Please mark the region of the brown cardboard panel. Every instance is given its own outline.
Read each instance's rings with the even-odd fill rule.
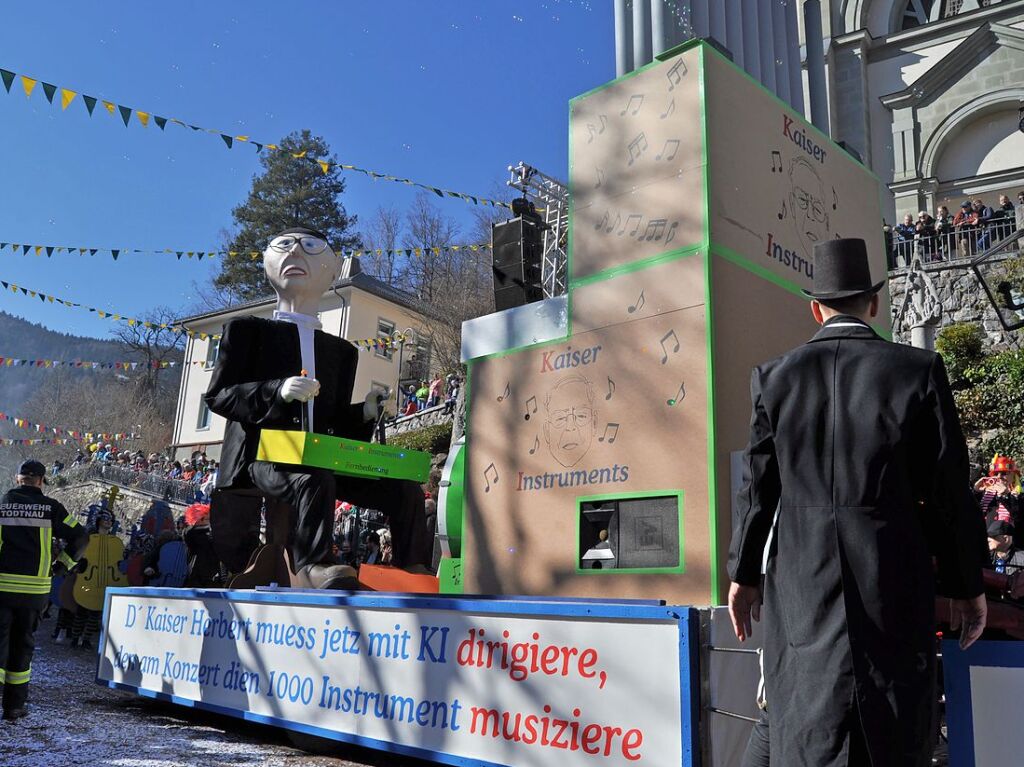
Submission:
[[[867,170],[789,109],[719,56],[709,52],[704,57],[710,181],[711,242],[735,252],[801,288],[810,288],[814,242],[837,237],[862,237],[867,243],[873,276],[881,280],[886,273],[877,180]]]
[[[717,485],[716,508],[719,547],[720,583],[727,584],[726,564],[730,539],[733,501],[730,471],[730,454],[745,449],[748,440],[751,407],[750,394],[750,376],[753,367],[776,357],[805,342],[814,335],[818,327],[812,318],[808,301],[718,256],[711,256],[714,336],[715,440]]]
[[[703,145],[699,85],[699,56],[696,48],[573,102],[570,119],[571,144],[570,183],[573,195],[573,252],[571,263],[573,278],[585,277],[612,267],[701,243],[703,236]]]
[[[573,289],[572,298],[572,328],[575,333],[582,333],[610,325],[640,320],[657,315],[705,303],[704,258],[703,252],[696,252],[683,257]]]
[[[464,574],[467,591],[485,593],[664,598],[702,604],[710,599],[707,470],[707,417],[705,309],[702,305],[572,335],[569,341],[476,362],[473,366],[466,482],[466,517],[464,527]],[[685,572],[681,574],[577,573],[577,497],[607,494],[627,495],[651,490],[683,490]],[[659,341],[669,333],[681,343],[665,359]]]

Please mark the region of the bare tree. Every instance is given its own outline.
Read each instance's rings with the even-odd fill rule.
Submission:
[[[139,363],[137,370],[142,374],[137,378],[137,384],[144,392],[157,396],[167,393],[161,389],[161,384],[169,379],[176,379],[175,371],[170,371],[163,363],[182,361],[182,355],[184,333],[174,324],[178,318],[176,311],[168,307],[157,307],[146,318],[146,323],[121,324],[112,334],[126,345],[137,359]]]
[[[379,206],[370,221],[369,230],[362,236],[366,246],[364,261],[364,269],[374,277],[390,285],[394,284],[398,277],[402,261],[398,250],[403,231],[402,215],[396,208]]]

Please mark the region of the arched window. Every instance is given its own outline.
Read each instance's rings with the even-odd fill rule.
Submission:
[[[936,0],[907,0],[904,6],[902,15],[897,18],[897,22],[900,31],[911,29],[928,23],[933,4]]]

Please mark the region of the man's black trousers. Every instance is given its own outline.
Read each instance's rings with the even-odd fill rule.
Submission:
[[[22,707],[26,704],[32,657],[34,650],[34,634],[39,622],[40,609],[30,607],[9,607],[0,603],[0,673],[3,683],[2,705],[6,713]]]
[[[379,510],[388,516],[392,540],[393,564],[399,568],[418,564],[430,568],[433,542],[427,527],[423,493],[417,482],[389,479],[375,480],[341,476],[326,470],[285,471],[268,462],[254,462],[248,471],[256,487],[263,493],[291,504],[296,509],[297,519],[291,547],[292,560],[296,569],[332,560],[332,535],[336,500],[343,500],[360,507]]]

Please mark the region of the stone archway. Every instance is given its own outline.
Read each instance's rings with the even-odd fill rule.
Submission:
[[[923,138],[920,166],[920,176],[926,178],[935,177],[938,163],[943,153],[960,132],[987,115],[1008,110],[1016,110],[1019,104],[1024,98],[1024,86],[1016,86],[998,90],[974,97],[953,110],[942,120],[938,123],[929,136]]]

